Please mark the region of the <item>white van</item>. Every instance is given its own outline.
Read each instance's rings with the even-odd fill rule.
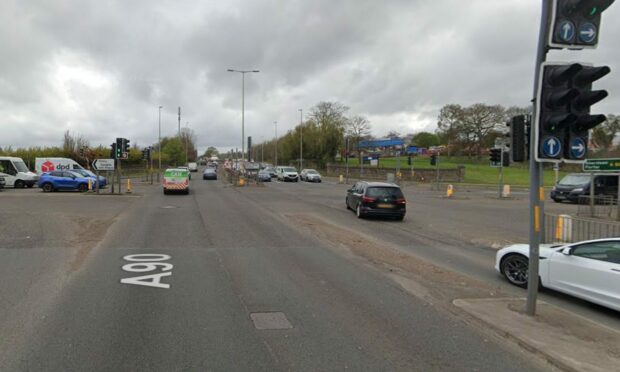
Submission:
[[[48,172],[65,170],[84,169],[81,165],[72,159],[68,158],[35,158],[35,170],[38,175]]]
[[[17,157],[0,157],[0,172],[6,174],[5,179],[6,187],[22,188],[26,186],[30,188],[36,184],[38,180],[38,176],[34,173],[30,171],[22,159]]]

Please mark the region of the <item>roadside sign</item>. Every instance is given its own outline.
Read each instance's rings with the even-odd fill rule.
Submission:
[[[92,164],[93,168],[97,170],[104,171],[114,171],[115,169],[115,163],[114,159],[96,159]]]
[[[588,172],[595,171],[605,171],[616,172],[620,171],[620,158],[612,158],[608,159],[587,159],[583,165],[583,170]]]

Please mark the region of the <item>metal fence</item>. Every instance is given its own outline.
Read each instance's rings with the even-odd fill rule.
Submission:
[[[603,238],[620,237],[620,222],[616,222],[605,220],[590,219],[576,216],[552,214],[545,213],[545,221],[544,242],[549,243],[561,242],[564,243],[569,243],[587,240]]]
[[[592,198],[587,195],[579,196],[578,203],[578,210],[577,215],[584,217],[613,218],[617,215],[618,207],[613,207],[617,204],[615,197],[608,195],[599,195]]]

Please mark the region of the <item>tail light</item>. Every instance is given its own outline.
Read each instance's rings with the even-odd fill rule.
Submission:
[[[363,204],[364,203],[372,203],[376,201],[376,198],[369,197],[365,196],[363,196],[361,200]]]
[[[402,205],[406,204],[406,199],[402,198],[398,199],[396,199],[396,203],[399,204],[404,204]]]

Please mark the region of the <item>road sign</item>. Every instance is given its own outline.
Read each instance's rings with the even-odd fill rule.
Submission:
[[[545,139],[542,146],[543,153],[548,157],[553,158],[559,155],[561,151],[561,143],[558,139],[557,137],[551,136]]]
[[[552,0],[552,11],[550,15],[550,26],[553,31],[548,33],[549,37],[548,46],[556,48],[583,49],[584,48],[596,48],[598,41],[598,32],[601,22],[601,14],[616,0]]]
[[[583,163],[583,170],[588,172],[593,171],[605,171],[616,172],[620,171],[620,158],[610,158],[608,159],[586,159],[585,163]]]
[[[597,35],[597,31],[596,26],[592,23],[587,22],[587,23],[582,24],[580,27],[579,34],[579,38],[581,42],[588,44],[592,44],[595,40]]]
[[[563,20],[557,28],[556,33],[556,38],[565,43],[572,43],[575,35],[575,26],[573,22],[567,20]]]
[[[95,159],[97,160],[93,161],[92,165],[96,170],[105,171],[114,171],[115,169],[115,163],[114,159]]]
[[[571,158],[576,159],[582,159],[585,157],[587,148],[585,143],[583,139],[579,137],[577,137],[572,139],[570,144]]]

